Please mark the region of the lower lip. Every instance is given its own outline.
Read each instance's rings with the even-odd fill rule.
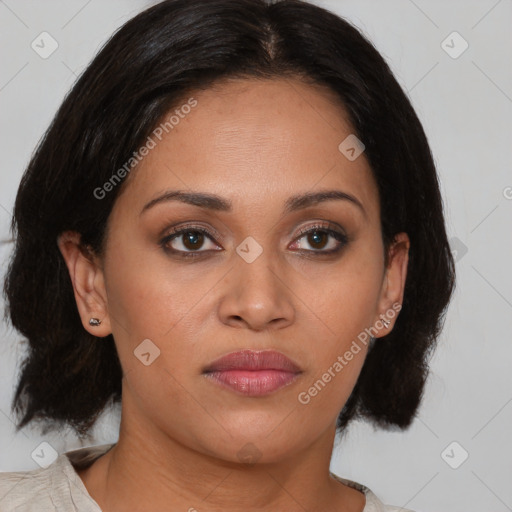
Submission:
[[[206,376],[224,386],[244,395],[254,397],[267,395],[291,383],[297,378],[299,374],[284,371],[274,370],[259,370],[255,371],[241,370],[225,370],[221,371],[207,372]]]

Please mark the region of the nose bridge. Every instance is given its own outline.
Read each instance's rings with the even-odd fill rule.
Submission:
[[[243,285],[243,289],[252,293],[263,294],[268,297],[279,293],[282,286],[281,280],[279,274],[279,265],[276,264],[276,255],[272,251],[267,249],[263,252],[253,261],[249,262],[243,259],[236,265],[241,283]]]
[[[254,241],[248,240],[242,243],[237,249],[237,254],[239,261],[235,264],[236,280],[239,288],[238,293],[243,295],[249,300],[265,302],[276,301],[282,293],[282,283],[279,274],[279,264],[276,264],[277,256],[271,249],[256,246]]]
[[[263,329],[268,324],[278,320],[282,323],[293,322],[294,312],[291,295],[284,284],[281,272],[281,261],[277,253],[272,253],[270,249],[265,249],[253,239],[247,238],[236,249],[235,261],[228,287],[225,291],[220,310],[223,322],[243,322],[254,329]]]

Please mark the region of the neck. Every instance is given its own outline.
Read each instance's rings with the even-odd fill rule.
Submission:
[[[288,457],[280,458],[278,462],[249,464],[224,460],[192,449],[162,433],[139,428],[122,421],[119,440],[115,446],[91,466],[79,474],[90,494],[104,512],[157,510],[161,512],[179,510],[194,512],[227,512],[237,510],[302,512],[306,510],[338,511],[343,510],[361,512],[365,501],[363,494],[336,481],[330,476],[329,469],[335,434],[335,425],[308,447]]]

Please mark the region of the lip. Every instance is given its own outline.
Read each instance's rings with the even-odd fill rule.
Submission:
[[[230,353],[216,360],[203,370],[203,374],[212,381],[240,394],[253,397],[267,395],[279,389],[292,383],[303,371],[283,353],[272,350],[259,351],[249,350],[243,350]]]
[[[274,350],[269,350],[259,351],[247,349],[230,353],[216,360],[203,370],[205,372],[219,371],[238,370],[256,371],[261,370],[275,370],[296,373],[302,370],[290,359],[282,353]]]

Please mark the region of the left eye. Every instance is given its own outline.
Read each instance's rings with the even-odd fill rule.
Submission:
[[[296,249],[303,250],[310,252],[331,253],[339,251],[347,242],[347,237],[342,233],[333,230],[320,227],[316,227],[303,232],[301,235],[294,243]],[[312,249],[304,247],[303,239],[305,239],[305,243],[309,245]]]

